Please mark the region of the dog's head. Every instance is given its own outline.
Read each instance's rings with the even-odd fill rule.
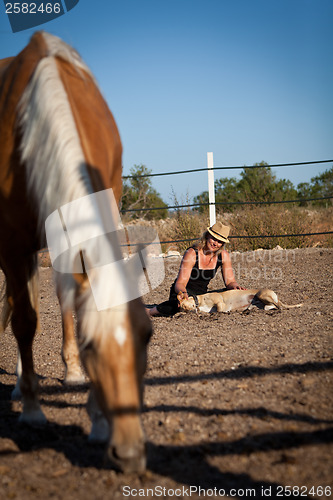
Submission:
[[[192,311],[196,311],[196,306],[195,301],[193,297],[190,297],[186,298],[186,296],[182,293],[184,292],[179,292],[177,296],[178,301],[180,306],[180,310],[185,312]]]

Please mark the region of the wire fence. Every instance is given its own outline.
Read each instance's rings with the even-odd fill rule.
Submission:
[[[319,160],[315,161],[306,162],[290,163],[286,163],[266,165],[238,166],[217,166],[211,167],[211,170],[219,170],[242,169],[267,168],[267,167],[274,168],[287,167],[302,166],[308,165],[329,163],[333,162],[333,160]],[[123,176],[123,180],[134,178],[141,178],[163,176],[182,174],[192,173],[205,171],[207,173],[207,167],[201,168],[195,169],[174,171],[168,172],[158,173],[154,173],[135,175]]]
[[[329,231],[325,232],[303,233],[284,234],[274,235],[236,235],[232,236],[230,234],[228,237],[230,240],[235,239],[250,239],[255,238],[253,239],[274,238],[280,238],[310,236],[333,234],[333,231]],[[178,243],[198,241],[198,238],[189,238],[185,239],[170,240],[160,241],[155,244],[167,244]],[[150,245],[155,243],[151,242]]]
[[[170,206],[150,207],[145,208],[120,210],[121,213],[129,213],[177,209],[181,209],[207,206],[214,205],[264,205],[281,204],[296,203],[312,201],[328,200],[333,198],[333,194],[330,196],[302,199],[271,201],[222,202],[211,203],[207,202],[196,203],[180,205],[180,204]],[[290,234],[279,234],[241,235],[230,235],[229,240],[245,239],[243,240],[258,239],[285,238],[296,237],[307,237],[323,235],[332,235],[333,231],[323,231],[319,232],[294,233]],[[212,167],[213,170],[232,169],[245,169],[270,167],[274,168],[281,167],[290,167],[302,165],[320,164],[333,162],[333,160],[323,160],[321,161],[276,164],[272,165],[242,166],[222,167]],[[151,177],[207,171],[207,168],[194,169],[171,172],[127,176],[123,176],[123,179],[137,178],[142,177]],[[194,238],[187,238],[167,240],[160,240],[157,242],[145,242],[148,244],[167,244],[188,243],[197,241],[198,237]],[[48,253],[48,249],[46,248],[40,251],[41,254]]]
[[[251,236],[247,235],[236,235],[232,236],[230,235],[227,237],[231,240],[236,239],[250,239],[279,238],[296,237],[309,236],[326,235],[333,234],[333,231],[329,231],[325,232],[303,233],[286,234],[274,235],[255,235]],[[189,243],[193,242],[198,241],[198,238],[186,238],[184,239],[179,239],[156,241],[136,242],[135,245],[143,247],[147,245],[151,246],[156,245],[170,244],[179,243]],[[48,247],[43,249],[41,251],[40,249],[39,254],[47,254],[49,251]],[[122,244],[119,246],[128,248],[128,244]]]
[[[139,213],[163,210],[176,210],[192,208],[208,207],[212,205],[219,206],[237,206],[266,205],[313,202],[316,201],[329,200],[333,198],[333,193],[329,196],[284,200],[256,201],[231,202],[227,201],[223,202],[201,202],[186,204],[167,205],[155,207],[150,207],[126,209],[119,210],[122,213]],[[291,163],[283,163],[267,165],[239,166],[214,166],[211,170],[249,169],[260,168],[276,168],[302,166],[329,163],[333,163],[333,160],[319,160],[314,161]],[[323,232],[290,234],[260,235],[240,235],[230,236],[231,239],[250,239],[300,237],[304,237],[320,235],[326,235],[333,234],[333,231],[325,231]],[[193,173],[207,171],[207,167],[195,169],[174,171],[168,172],[123,176],[124,180],[136,178],[143,178]],[[197,238],[189,238],[187,239],[161,241],[160,244],[167,244],[189,242],[197,240]]]
[[[154,207],[150,207],[134,209],[129,209],[119,210],[123,213],[130,213],[150,211],[178,209],[198,207],[208,206],[213,205],[227,205],[225,206],[234,205],[265,205],[278,204],[297,203],[301,203],[311,201],[317,201],[329,199],[333,199],[333,195],[331,196],[322,197],[314,198],[306,198],[291,200],[267,201],[257,201],[235,202],[228,202],[230,201],[222,202],[204,202],[188,204],[183,205],[177,204],[177,205]]]
[[[227,202],[216,202],[212,203],[206,202],[201,202],[189,204],[178,205],[165,205],[158,207],[149,207],[134,209],[125,209],[121,210],[121,213],[150,211],[179,209],[182,208],[189,208],[214,205],[249,205],[272,204],[295,203],[301,203],[311,201],[318,201],[328,199],[332,199],[333,195],[329,196],[314,198],[305,198],[292,200],[266,201]],[[240,166],[220,166],[211,167],[211,170],[243,169],[273,168],[301,166],[328,163],[333,163],[333,160],[316,160],[318,161],[290,163],[285,163],[266,165]],[[183,170],[167,172],[132,175],[128,176],[123,176],[123,180],[131,179],[152,177],[172,175],[183,174],[206,171],[207,173],[207,167],[197,169]]]

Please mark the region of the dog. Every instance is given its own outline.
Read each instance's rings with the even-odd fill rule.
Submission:
[[[244,311],[250,308],[257,299],[264,305],[264,310],[275,309],[301,307],[303,303],[292,305],[288,305],[283,303],[279,300],[277,295],[274,291],[267,289],[250,289],[246,290],[229,290],[221,292],[212,292],[195,296],[185,297],[183,292],[179,292],[177,296],[180,306],[180,311],[189,312],[187,311],[204,312],[216,312],[227,313],[235,311]]]

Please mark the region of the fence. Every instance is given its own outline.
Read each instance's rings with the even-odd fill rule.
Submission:
[[[333,194],[329,196],[313,198],[275,201],[256,201],[234,202],[221,202],[211,201],[203,203],[194,203],[183,205],[175,205],[134,209],[121,210],[121,213],[130,213],[163,210],[169,210],[191,208],[205,206],[232,205],[268,205],[281,204],[296,203],[312,201],[328,200],[333,198]],[[212,166],[212,158],[208,158],[208,169],[204,168],[158,173],[124,176],[123,179],[140,178],[185,174],[206,171],[213,171],[235,169],[273,168],[290,167],[329,163],[333,163],[333,160],[328,160],[291,163],[286,163],[267,165],[239,166]],[[230,236],[231,239],[249,239],[272,238],[303,237],[333,234],[333,231],[323,231],[323,232],[267,235],[240,235]],[[166,244],[188,242],[195,241],[196,238],[162,241],[160,243]]]

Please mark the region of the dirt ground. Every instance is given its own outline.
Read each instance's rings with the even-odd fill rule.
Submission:
[[[154,334],[149,347],[149,362],[145,382],[145,402],[142,418],[147,440],[148,467],[146,473],[140,477],[118,473],[104,458],[104,447],[87,443],[90,426],[85,407],[89,385],[68,388],[62,384],[63,370],[61,359],[61,323],[50,268],[41,268],[41,292],[42,332],[36,336],[34,347],[36,370],[40,377],[40,399],[49,424],[42,428],[30,428],[17,422],[22,403],[9,401],[15,382],[16,345],[9,327],[1,338],[0,371],[0,499],[116,499],[140,497],[159,498],[265,498],[330,498],[333,484],[332,295],[333,249],[309,249],[260,251],[231,255],[238,282],[247,287],[268,287],[274,289],[283,301],[290,304],[304,302],[302,308],[277,311],[253,310],[249,313],[198,315],[181,313],[172,318],[153,318]],[[165,300],[180,263],[179,258],[166,258],[166,277],[161,286],[143,298],[147,305]],[[221,277],[216,277],[210,288],[222,288]]]

